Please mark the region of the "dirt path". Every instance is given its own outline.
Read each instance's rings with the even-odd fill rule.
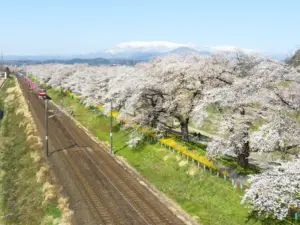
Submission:
[[[75,211],[73,224],[81,225],[86,224],[90,225],[95,224],[135,224],[139,225],[146,224],[184,224],[175,215],[152,194],[138,182],[136,178],[123,169],[103,148],[97,144],[80,129],[65,115],[62,115],[49,118],[49,160],[55,173],[64,189],[64,193],[69,196],[71,209]],[[41,135],[44,136],[44,102],[28,91],[28,87],[24,83],[20,82],[25,96],[30,102],[30,108]],[[49,110],[58,111],[53,105],[49,104]]]

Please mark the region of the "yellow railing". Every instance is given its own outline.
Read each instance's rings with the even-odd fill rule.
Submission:
[[[173,139],[171,138],[160,138],[162,139],[158,139],[158,141],[166,145],[171,147],[180,152],[181,152],[187,156],[191,157],[190,158],[195,160],[206,166],[215,170],[217,169],[213,162],[210,160],[205,156],[201,156],[196,153],[195,154],[196,150],[189,150],[188,147],[185,146],[179,143]]]

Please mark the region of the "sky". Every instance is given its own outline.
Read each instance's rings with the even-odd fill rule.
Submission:
[[[227,45],[267,52],[291,52],[300,46],[300,0],[294,0],[171,0],[62,0],[43,1],[39,0],[0,0],[0,45],[3,49],[4,54],[33,55],[60,54],[78,54],[95,52],[110,48],[122,42],[137,41],[168,41],[178,43],[189,43],[199,46],[223,46]]]

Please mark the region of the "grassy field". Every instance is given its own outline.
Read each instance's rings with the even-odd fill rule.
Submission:
[[[243,193],[232,187],[231,184],[220,178],[212,177],[206,172],[204,173],[189,162],[183,160],[177,155],[168,151],[157,144],[153,144],[147,141],[139,145],[134,149],[130,148],[125,144],[128,141],[130,130],[120,130],[118,125],[114,123],[113,143],[116,154],[123,157],[145,177],[161,191],[180,205],[188,213],[198,219],[201,224],[237,225],[246,224],[248,214],[248,209],[244,208],[240,203],[241,197]],[[74,117],[101,140],[108,143],[109,139],[109,118],[98,115],[92,111],[84,107],[69,97],[64,97],[64,106],[73,110]],[[58,94],[50,89],[48,93],[56,103],[59,103]],[[260,224],[260,222],[250,221],[247,224]]]
[[[38,182],[36,179],[36,173],[39,171],[41,164],[36,162],[32,158],[32,153],[37,152],[41,149],[34,148],[34,143],[28,141],[28,136],[25,132],[25,127],[20,125],[23,121],[24,117],[20,114],[16,116],[16,110],[21,107],[16,102],[15,98],[11,98],[9,102],[4,103],[4,99],[9,99],[13,94],[8,94],[5,90],[16,85],[14,79],[9,79],[0,91],[0,108],[5,110],[5,115],[0,124],[0,203],[0,220],[5,224],[29,224],[31,225],[40,224],[45,217],[49,216],[56,218],[60,216],[60,213],[55,204],[51,201],[45,202],[45,198],[43,190],[43,184]]]

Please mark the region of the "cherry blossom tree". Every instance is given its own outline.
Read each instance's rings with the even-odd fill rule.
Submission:
[[[260,58],[252,55],[238,54],[237,57],[215,55],[211,56],[203,56],[195,54],[188,54],[183,56],[175,55],[154,58],[151,62],[138,64],[134,67],[120,66],[89,66],[84,64],[72,65],[51,64],[26,66],[24,69],[36,75],[41,80],[53,86],[61,86],[81,96],[87,104],[102,104],[107,111],[109,107],[108,103],[113,99],[115,109],[119,110],[121,115],[128,111],[135,112],[135,120],[147,123],[152,126],[163,125],[170,128],[170,122],[174,119],[179,122],[184,140],[188,140],[188,128],[191,118],[200,124],[204,117],[208,116],[204,108],[209,104],[215,104],[221,107],[242,108],[248,114],[250,104],[259,104],[260,109],[265,108],[267,102],[271,104],[271,99],[275,101],[287,102],[291,105],[295,106],[295,101],[290,102],[291,92],[279,88],[275,89],[274,82],[294,79],[296,72],[291,70],[288,66],[278,62]],[[270,87],[273,87],[273,91],[270,95]],[[296,94],[293,99],[297,99]]]
[[[296,75],[295,76],[296,79],[292,80],[288,79],[284,80],[285,81],[277,82],[272,88],[275,96],[273,96],[272,103],[273,104],[279,105],[281,108],[285,107],[288,111],[292,111],[296,112],[297,116],[299,115],[300,111],[300,92],[299,94],[300,82],[298,81],[300,78],[300,73]]]
[[[271,217],[282,220],[288,215],[289,211],[293,208],[300,208],[300,160],[296,160],[289,162],[283,163],[279,166],[256,175],[251,175],[249,180],[250,184],[250,188],[246,190],[246,192],[242,199],[242,203],[247,203],[251,205],[251,210],[259,216],[263,215]]]
[[[276,151],[280,152],[283,160],[287,159],[287,155],[288,151],[299,146],[300,146],[300,127],[296,120],[292,118],[288,115],[283,113],[281,115],[280,112],[273,115],[268,123],[264,125],[262,125],[258,131],[253,132],[250,139],[253,151],[266,152],[271,152]]]
[[[247,168],[249,164],[248,159],[251,151],[250,140],[250,129],[253,122],[251,117],[245,116],[245,112],[243,108],[241,108],[238,113],[234,112],[230,115],[226,114],[222,115],[223,119],[220,124],[219,128],[220,136],[216,137],[213,141],[208,144],[207,149],[207,155],[212,158],[221,157],[225,155],[236,156],[238,165],[243,168]]]
[[[275,122],[274,118],[280,114],[279,110],[283,112],[290,112],[297,109],[298,105],[299,97],[296,90],[291,92],[284,87],[279,85],[288,81],[298,79],[299,75],[293,68],[277,61],[252,57],[244,57],[235,59],[237,73],[232,85],[228,86],[213,88],[206,97],[206,104],[202,104],[196,107],[194,119],[200,125],[203,120],[202,116],[207,118],[207,114],[203,113],[199,113],[199,110],[203,110],[207,104],[214,104],[221,110],[227,107],[231,108],[231,116],[223,115],[223,121],[220,125],[220,136],[208,145],[207,152],[209,156],[219,156],[223,154],[228,154],[236,156],[238,164],[245,168],[248,164],[248,157],[251,151],[262,151],[264,152],[277,151],[285,152],[284,148],[276,149],[274,144],[269,143],[265,143],[264,148],[257,149],[258,146],[263,147],[260,142],[266,137],[265,131],[273,127],[279,127],[271,124],[263,126],[264,132],[262,131],[252,134],[251,128],[257,119],[262,119],[267,123]],[[294,136],[298,135],[297,125],[290,127],[289,135],[294,132]],[[285,147],[289,150],[294,143],[290,145]]]
[[[146,69],[147,77],[151,80],[140,95],[140,97],[136,99],[139,103],[137,109],[139,112],[139,118],[143,121],[149,121],[149,124],[154,125],[158,123],[162,124],[166,127],[169,127],[168,122],[170,118],[174,118],[179,122],[183,139],[187,141],[189,137],[188,127],[190,119],[195,108],[204,98],[207,91],[214,87],[219,87],[232,84],[231,76],[234,72],[234,67],[228,57],[222,56],[203,56],[196,54],[191,54],[182,56],[176,55],[171,55],[164,57],[157,57],[147,64]]]

